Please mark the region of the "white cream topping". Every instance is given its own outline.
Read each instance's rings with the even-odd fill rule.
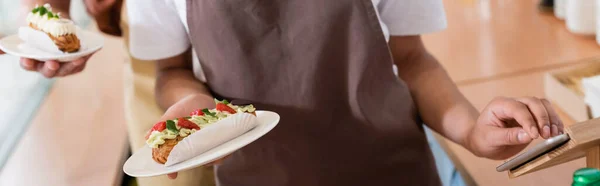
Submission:
[[[30,12],[26,19],[27,22],[35,26],[40,30],[49,34],[55,37],[57,37],[69,34],[75,34],[76,28],[74,24],[71,20],[60,18],[53,17],[49,17],[50,13],[46,13],[42,17],[39,12],[34,13]],[[51,7],[47,4],[43,6],[50,11]]]

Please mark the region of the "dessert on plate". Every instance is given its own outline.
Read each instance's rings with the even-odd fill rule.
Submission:
[[[225,100],[221,101],[215,100],[216,104],[216,108],[212,109],[199,109],[191,113],[189,117],[180,118],[159,122],[155,124],[146,136],[146,144],[152,148],[152,159],[161,164],[165,164],[171,152],[176,145],[185,138],[204,128],[214,124],[219,125],[218,122],[231,116],[241,113],[247,113],[256,116],[254,106],[250,104],[248,105],[234,105]]]
[[[26,19],[28,26],[38,31],[44,32],[53,42],[60,51],[68,53],[78,52],[81,46],[80,41],[76,34],[76,28],[75,24],[71,20],[60,17],[60,13],[53,13],[50,4],[46,4],[42,6],[36,6],[29,14]]]

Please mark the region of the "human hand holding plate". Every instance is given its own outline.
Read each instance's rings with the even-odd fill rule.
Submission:
[[[78,59],[68,62],[61,62],[54,60],[42,61],[34,60],[36,59],[24,58],[22,57],[20,60],[20,64],[22,68],[29,71],[33,71],[38,72],[48,78],[58,77],[62,77],[75,74],[80,72],[84,70],[86,64],[89,59],[94,54],[90,54]]]
[[[165,121],[170,119],[188,116],[192,113],[198,114],[197,108],[200,104],[202,106],[206,105],[208,107],[214,107],[213,99],[207,96],[203,95],[193,95],[185,98],[171,106],[159,120],[160,121]],[[216,160],[209,163],[203,166],[211,166],[220,164],[226,158],[230,156],[228,154],[224,157]],[[167,175],[170,179],[176,179],[178,174],[177,172],[171,173]],[[146,136],[148,136],[152,133],[154,129],[150,129]]]
[[[162,175],[167,175],[171,178],[176,178],[175,173],[201,166],[207,166],[218,164],[229,155],[262,137],[274,128],[279,123],[279,115],[273,111],[256,110],[250,105],[233,105],[224,101],[212,100],[211,96],[201,95],[192,95],[181,100],[169,108],[160,121],[154,125],[146,137],[146,145],[135,152],[125,163],[123,167],[124,172],[133,177],[146,177]]]
[[[86,62],[94,53],[102,48],[103,42],[103,37],[96,33],[79,29],[72,21],[68,19],[69,15],[61,15],[52,11],[51,6],[47,4],[43,6],[36,6],[28,15],[26,21],[27,25],[19,28],[19,34],[10,36],[0,39],[0,50],[8,54],[21,57],[21,66],[25,69],[31,71],[36,71],[49,78],[60,76],[65,76],[77,73],[83,70]]]

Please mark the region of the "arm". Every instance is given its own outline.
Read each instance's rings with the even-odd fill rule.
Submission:
[[[166,110],[172,108],[184,100],[187,96],[201,97],[211,101],[210,106],[214,106],[214,102],[206,86],[194,77],[192,65],[191,46],[185,26],[179,17],[177,9],[173,4],[162,1],[132,0],[127,0],[127,21],[129,30],[127,34],[129,51],[132,57],[143,60],[157,61],[157,76],[155,88],[155,97],[156,101],[161,108]],[[209,105],[196,105],[194,109],[202,108]],[[192,110],[186,113],[182,111],[177,114],[188,115]],[[165,115],[169,116],[172,114],[166,113]]]
[[[158,120],[160,121],[176,118],[184,116],[189,116],[189,113],[200,108],[211,108],[215,106],[214,100],[208,88],[193,75],[192,65],[191,52],[190,49],[176,56],[165,59],[158,60],[157,65],[157,76],[155,89],[156,93],[156,100],[160,107],[166,110],[165,114]],[[218,164],[224,159],[229,156],[225,157],[208,164],[205,166],[211,166],[214,164]],[[170,179],[174,179],[177,177],[177,173],[172,173],[167,175]]]
[[[476,121],[479,115],[478,111],[474,108],[459,91],[446,72],[434,57],[427,52],[421,40],[420,36],[400,36],[396,37],[392,37],[389,44],[400,78],[406,82],[415,101],[420,114],[423,120],[429,127],[456,143],[465,146],[465,138]]]
[[[389,44],[395,63],[398,67],[400,77],[406,82],[415,101],[418,110],[424,122],[431,128],[454,142],[459,144],[478,156],[494,159],[504,159],[514,155],[524,148],[534,139],[539,137],[548,138],[562,133],[563,129],[562,122],[547,100],[532,97],[524,98],[497,98],[491,101],[480,114],[459,91],[443,68],[432,55],[427,52],[419,36],[401,36],[392,37]]]
[[[194,76],[192,69],[191,51],[189,49],[183,53],[170,58],[158,60],[157,67],[157,76],[155,89],[156,93],[156,100],[160,107],[166,110],[173,105],[183,99],[190,96],[195,96],[205,98],[202,100],[208,100],[206,104],[212,106],[214,103],[211,95],[207,87]],[[196,108],[190,108],[193,109],[200,108],[200,105]]]

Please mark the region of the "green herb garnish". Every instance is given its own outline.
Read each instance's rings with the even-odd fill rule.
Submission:
[[[202,110],[203,113],[210,116],[216,117],[216,115],[215,114],[210,112],[207,108],[206,108]]]
[[[214,100],[216,104],[221,103],[228,105],[230,103],[225,99],[224,99],[221,101],[219,101],[219,100],[215,98]]]
[[[33,9],[32,12],[33,13],[35,14],[36,13],[40,10],[40,7],[37,7]]]
[[[179,132],[174,121],[170,120],[167,120],[166,123],[166,128],[170,131],[177,134]]]
[[[54,18],[54,14],[52,12],[48,12],[48,17],[49,19]]]
[[[40,11],[40,16],[46,15],[45,14],[49,11],[44,7],[40,7],[39,13]]]

